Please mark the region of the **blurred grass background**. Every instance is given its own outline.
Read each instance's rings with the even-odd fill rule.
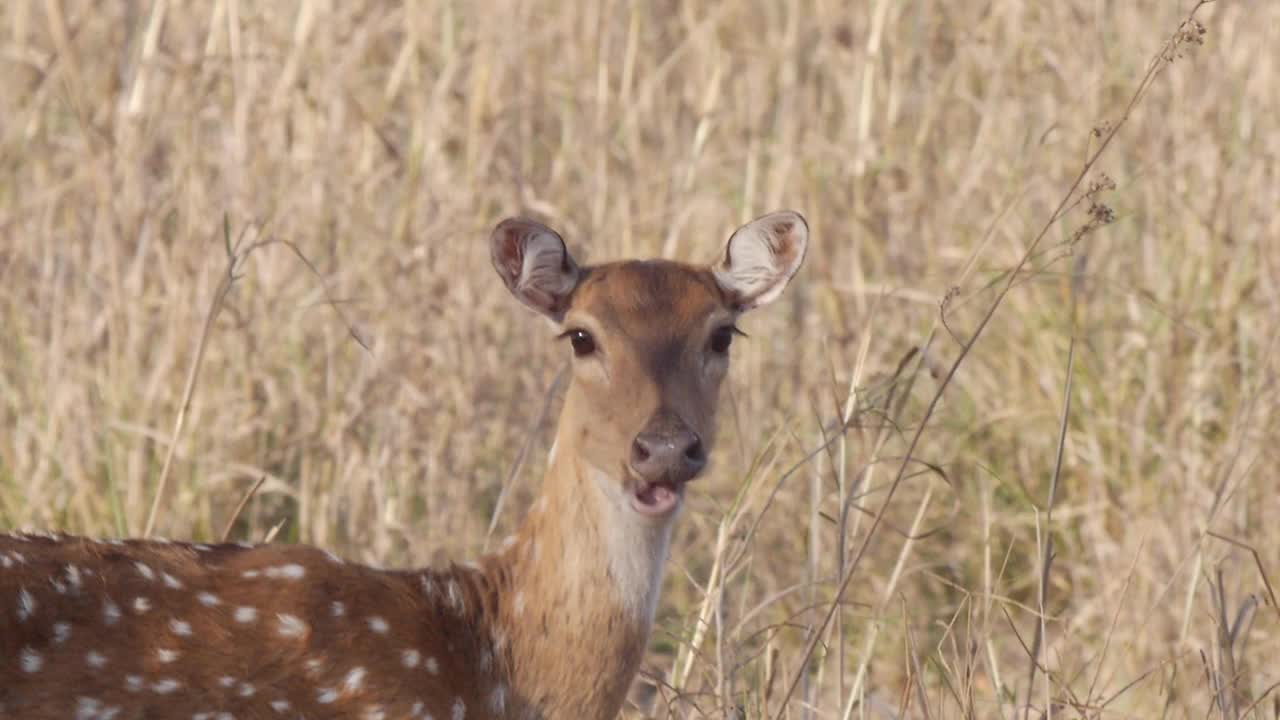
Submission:
[[[1280,579],[1280,411],[1276,356],[1280,308],[1280,3],[1221,0],[1199,11],[1208,36],[1168,64],[1098,165],[1118,186],[1095,196],[1116,218],[1084,235],[1085,205],[1055,225],[943,395],[901,484],[806,672],[802,652],[867,530],[939,380],[1080,168],[1192,3],[1185,0],[986,0],[844,3],[828,0],[340,2],[5,0],[0,22],[0,528],[31,526],[110,536],[142,533],[205,315],[227,264],[223,237],[293,242],[316,272],[283,243],[254,250],[214,324],[160,516],[159,535],[214,538],[253,482],[267,479],[235,526],[235,538],[258,538],[283,521],[280,539],[321,544],[363,562],[402,565],[482,552],[496,509],[497,537],[515,525],[535,493],[553,422],[541,413],[565,354],[544,324],[512,302],[490,270],[485,239],[495,221],[520,211],[552,223],[583,261],[642,255],[709,260],[738,223],[782,206],[805,213],[814,238],[806,267],[781,303],[747,317],[735,355],[713,472],[691,490],[634,716],[965,717],[1053,717],[1280,717],[1280,614],[1268,585]],[[1047,515],[1073,336],[1071,402],[1054,513]],[[853,429],[788,475],[845,417]],[[525,444],[531,449],[499,508],[498,499]]]

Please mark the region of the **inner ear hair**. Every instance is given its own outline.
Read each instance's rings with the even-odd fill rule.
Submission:
[[[491,257],[493,266],[511,293],[527,306],[559,322],[567,310],[570,297],[583,274],[570,254],[564,241],[558,233],[537,221],[520,217],[504,219],[495,228],[490,239]]]
[[[712,268],[717,282],[739,311],[746,311],[772,301],[782,292],[801,265],[807,251],[808,227],[802,215],[793,211],[778,211],[758,218],[736,230],[727,241],[721,261]]]

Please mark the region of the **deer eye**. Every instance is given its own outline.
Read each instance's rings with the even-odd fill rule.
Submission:
[[[574,329],[566,332],[562,337],[568,337],[574,352],[575,356],[582,357],[592,354],[596,348],[595,342],[591,334],[584,330],[580,329]]]
[[[711,335],[708,345],[710,350],[717,354],[723,354],[727,352],[732,342],[734,334],[745,335],[735,326],[730,325],[717,328]]]

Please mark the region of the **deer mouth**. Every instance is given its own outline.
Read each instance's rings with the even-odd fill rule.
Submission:
[[[633,483],[631,502],[632,508],[639,514],[651,517],[660,517],[670,514],[679,506],[683,497],[685,483],[679,483],[664,479],[653,481],[648,481],[636,478]]]

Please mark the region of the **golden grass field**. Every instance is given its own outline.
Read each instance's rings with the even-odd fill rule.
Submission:
[[[175,452],[154,532],[169,537],[217,538],[255,481],[266,478],[233,525],[232,538],[316,543],[361,561],[397,566],[475,555],[516,524],[536,491],[558,405],[553,382],[569,355],[546,325],[511,299],[490,267],[486,237],[502,216],[529,213],[558,228],[581,260],[647,255],[709,260],[737,224],[777,207],[803,211],[813,231],[808,263],[782,301],[743,320],[711,473],[695,485],[681,521],[635,717],[954,718],[1280,718],[1280,472],[1280,2],[1224,0],[1205,5],[1162,57],[1194,0],[942,1],[448,2],[5,0],[0,15],[0,530],[25,526],[108,536],[143,533],[169,447]],[[173,432],[198,347],[203,358],[176,446]],[[237,247],[236,280],[217,308],[230,245]],[[1109,136],[1105,151],[1069,196],[1084,164]],[[1124,111],[1150,69],[1154,74],[1128,115]]]

